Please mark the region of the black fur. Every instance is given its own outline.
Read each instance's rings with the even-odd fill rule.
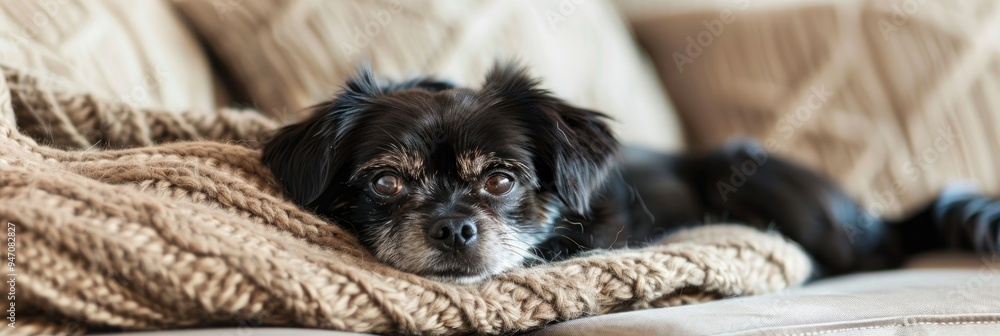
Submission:
[[[716,221],[739,222],[764,229],[773,227],[802,245],[828,274],[897,266],[907,255],[949,244],[930,238],[968,224],[966,213],[1000,213],[1000,205],[986,197],[970,194],[967,198],[945,197],[923,214],[894,224],[870,215],[832,183],[815,173],[772,156],[752,142],[739,142],[713,152],[674,155],[620,148],[602,113],[572,107],[541,88],[522,68],[509,64],[492,69],[480,91],[461,88],[428,77],[380,86],[369,69],[363,68],[331,102],[315,106],[312,118],[280,130],[265,148],[263,160],[284,184],[292,200],[349,228],[378,258],[410,272],[457,281],[473,281],[529,261],[556,260],[590,249],[636,246],[649,243],[679,228]],[[464,249],[443,250],[431,248],[428,226],[458,220],[475,224],[478,240]],[[993,240],[976,233],[952,235],[966,246],[996,252],[996,215],[983,224],[992,228]],[[374,181],[385,175],[400,176],[404,182],[400,195],[385,196],[373,191]],[[508,194],[494,195],[484,191],[485,181],[496,174],[512,177],[515,186]]]

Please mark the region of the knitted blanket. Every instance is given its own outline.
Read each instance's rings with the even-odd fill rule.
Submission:
[[[365,332],[422,334],[509,333],[541,327],[553,322],[616,311],[687,304],[732,296],[772,292],[802,283],[810,271],[808,259],[798,247],[778,236],[735,225],[708,226],[677,233],[654,247],[594,253],[559,263],[512,270],[477,285],[456,285],[437,282],[395,270],[375,260],[349,233],[289,202],[266,168],[258,162],[259,150],[217,141],[159,142],[204,139],[249,142],[276,125],[251,111],[225,111],[214,114],[141,110],[125,105],[107,104],[87,94],[40,86],[32,77],[6,69],[0,81],[0,224],[7,226],[9,264],[3,277],[15,295],[16,328],[3,330],[23,334],[75,333],[98,330],[133,330],[204,326],[292,326]]]

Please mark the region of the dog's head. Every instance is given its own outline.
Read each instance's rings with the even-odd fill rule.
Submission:
[[[555,220],[565,213],[587,214],[592,196],[612,166],[618,144],[600,113],[572,107],[538,88],[537,82],[516,65],[499,65],[487,75],[483,89],[476,91],[429,79],[419,79],[395,84],[379,85],[369,70],[363,69],[333,101],[316,106],[313,118],[280,130],[264,150],[263,159],[297,203],[333,219],[352,232],[379,259],[405,271],[449,281],[472,282],[519,265],[533,256],[533,247],[550,237]]]

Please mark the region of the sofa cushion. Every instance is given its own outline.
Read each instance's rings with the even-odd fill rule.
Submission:
[[[396,1],[219,1],[179,0],[174,3],[185,14],[216,53],[236,80],[233,87],[265,113],[290,121],[302,119],[307,107],[330,98],[359,63],[369,61],[377,73],[397,78],[420,74],[437,75],[464,85],[477,86],[495,61],[515,57],[528,64],[534,74],[543,78],[542,85],[572,103],[608,113],[620,121],[616,129],[624,141],[662,149],[677,149],[680,145],[680,131],[653,69],[642,56],[614,7],[604,1]]]
[[[691,147],[710,148],[735,137],[753,137],[765,142],[770,152],[788,156],[835,178],[873,212],[891,215],[921,205],[954,179],[967,179],[979,183],[988,193],[1000,192],[1000,156],[995,153],[1000,141],[994,130],[1000,127],[1000,102],[995,95],[1000,83],[1000,2],[990,0],[956,1],[817,0],[796,2],[784,0],[675,1],[650,7],[650,2],[619,0],[628,6],[639,41],[649,50],[687,128]]]
[[[30,73],[51,85],[62,87],[69,85],[104,98],[142,108],[151,107],[179,110],[193,109],[212,110],[216,108],[211,73],[207,59],[196,40],[179,17],[164,0],[143,1],[121,0],[72,2],[65,0],[0,2],[0,65]]]
[[[541,336],[566,335],[699,335],[716,334],[739,335],[838,335],[842,334],[887,335],[977,335],[996,334],[1000,326],[1000,256],[982,258],[976,270],[906,270],[852,275],[820,281],[803,287],[773,294],[731,299],[695,305],[612,314],[575,320],[551,326],[535,334]]]

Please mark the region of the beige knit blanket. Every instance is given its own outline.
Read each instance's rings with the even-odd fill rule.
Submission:
[[[679,305],[727,297],[772,292],[802,283],[811,269],[803,251],[779,236],[737,226],[711,226],[678,233],[656,247],[590,254],[578,259],[507,272],[481,284],[465,286],[440,283],[392,269],[372,258],[349,234],[287,201],[266,168],[258,163],[259,152],[244,146],[208,141],[155,144],[168,141],[207,139],[254,143],[255,138],[276,126],[253,112],[229,111],[206,113],[141,110],[128,106],[105,103],[89,95],[40,85],[31,77],[6,68],[0,80],[0,224],[7,226],[11,269],[15,283],[16,328],[3,327],[4,333],[34,334],[67,333],[101,330],[132,330],[203,326],[290,326],[384,333],[436,334],[471,333],[510,333],[583,316],[633,309]]]

